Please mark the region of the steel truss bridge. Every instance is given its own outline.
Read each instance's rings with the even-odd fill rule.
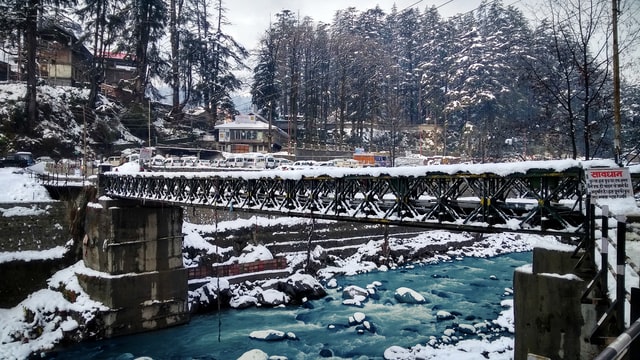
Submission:
[[[230,211],[238,210],[257,213],[444,229],[484,232],[499,232],[508,231],[581,236],[584,232],[583,198],[585,194],[584,168],[594,166],[611,166],[611,162],[599,163],[562,160],[511,164],[448,165],[408,168],[378,168],[356,169],[322,168],[286,171],[279,170],[199,173],[138,173],[130,174],[106,173],[99,177],[100,194],[115,198],[184,206],[207,207]]]

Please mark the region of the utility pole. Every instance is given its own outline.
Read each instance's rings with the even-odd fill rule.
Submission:
[[[621,126],[620,103],[620,88],[618,42],[618,4],[618,0],[612,0],[612,16],[613,38],[613,79],[614,97],[613,101],[614,119],[614,160],[618,165],[622,165],[621,152]]]
[[[88,171],[87,164],[87,139],[86,118],[86,106],[83,105],[83,160],[82,164],[83,176],[83,186],[87,185],[86,184],[87,172]]]
[[[267,134],[268,142],[268,153],[272,153],[272,103],[273,102],[269,101],[269,105],[268,124],[268,136]]]
[[[148,102],[148,147],[151,147],[151,99],[149,99]]]

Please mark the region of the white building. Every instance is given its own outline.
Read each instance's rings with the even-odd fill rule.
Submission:
[[[235,120],[214,126],[218,133],[219,150],[229,152],[241,153],[248,152],[270,152],[269,145],[271,143],[271,151],[278,151],[287,143],[289,138],[286,133],[274,125],[270,126],[266,120],[258,115],[249,114],[236,116]],[[271,141],[268,135],[271,134]]]

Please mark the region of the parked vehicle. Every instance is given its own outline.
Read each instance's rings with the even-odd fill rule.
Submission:
[[[232,168],[241,168],[245,167],[245,161],[244,157],[240,156],[236,156],[238,157],[233,157],[227,158],[227,167]]]
[[[119,156],[110,156],[109,158],[108,156],[106,163],[108,163],[115,167],[121,165],[121,157]]]
[[[276,167],[277,168],[283,165],[286,166],[290,166],[292,163],[293,162],[289,160],[284,158],[274,158],[275,163]]]
[[[155,155],[151,160],[151,166],[154,167],[163,167],[165,164],[166,158],[160,155]]]
[[[364,167],[384,167],[389,166],[390,162],[386,153],[373,153],[355,152],[352,159],[357,161]]]
[[[32,153],[28,152],[17,152],[7,155],[0,163],[0,167],[19,167],[24,168],[35,164]]]
[[[265,168],[268,169],[274,169],[278,166],[275,158],[271,157],[272,156],[267,156],[265,159]]]
[[[294,168],[295,167],[307,167],[316,166],[317,164],[317,162],[312,160],[300,160],[293,163]]]
[[[165,160],[165,166],[168,167],[184,167],[185,165],[185,163],[183,159],[174,157],[172,157]]]
[[[52,158],[48,156],[41,156],[36,159],[36,163],[42,163],[51,164],[55,164],[55,160]]]
[[[125,156],[124,157],[122,163],[134,162],[138,162],[140,158],[140,155],[136,153]]]
[[[199,161],[198,157],[194,156],[186,156],[181,158],[183,161],[183,166],[190,167],[194,167],[198,166]]]

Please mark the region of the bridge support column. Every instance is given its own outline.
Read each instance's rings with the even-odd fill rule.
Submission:
[[[185,323],[189,321],[189,313],[187,307],[187,273],[182,263],[182,208],[173,206],[153,207],[120,200],[102,200],[87,206],[85,225],[86,236],[83,242],[83,258],[86,267],[95,271],[77,274],[80,284],[91,297],[111,308],[109,312],[102,314],[104,323],[104,337],[110,337],[157,329]]]
[[[581,298],[587,285],[585,281],[572,273],[577,260],[572,258],[573,251],[565,251],[554,249],[535,248],[533,254],[533,265],[523,266],[515,271],[514,276],[515,360],[525,360],[529,354],[541,356],[551,359],[580,359],[593,358],[597,350],[585,340],[596,322],[596,314],[593,305],[582,305]]]

